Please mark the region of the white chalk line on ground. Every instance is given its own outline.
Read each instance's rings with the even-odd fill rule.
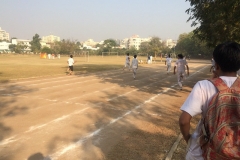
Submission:
[[[82,110],[78,111],[77,111],[68,115],[65,115],[61,117],[51,121],[45,124],[33,126],[30,127],[29,130],[25,131],[24,133],[32,132],[33,131],[37,129],[39,129],[52,123],[56,123],[57,122],[65,119],[68,118],[74,114],[78,114],[83,111],[88,109],[89,107],[86,108]],[[147,99],[144,103],[137,106],[132,110],[131,111],[127,111],[127,113],[123,116],[113,120],[109,123],[109,125],[116,122],[117,121],[121,119],[125,116],[129,114],[134,110],[140,107],[140,105],[142,105],[146,103],[150,102],[156,98],[156,97],[160,95],[160,94],[155,95],[157,96],[154,96],[148,100]],[[13,139],[18,135],[15,135],[11,137],[0,142],[0,146],[8,144],[16,141],[21,139]],[[99,129],[88,136],[89,138],[95,135],[100,132],[103,128],[101,128]],[[171,89],[172,88],[166,88],[161,94],[167,92],[167,91]],[[188,77],[190,77],[197,73],[201,70],[207,67],[204,67],[190,76]],[[175,87],[177,84],[173,85],[170,87]],[[99,104],[102,103],[101,101]],[[114,109],[116,108],[111,108]],[[122,96],[121,94],[120,96]],[[66,103],[68,103],[67,101]],[[78,104],[77,102],[76,104]],[[110,107],[109,109],[111,109]],[[110,102],[110,99],[109,100]],[[65,151],[64,152],[65,154]]]
[[[135,110],[139,108],[145,104],[151,102],[155,99],[162,94],[167,92],[173,88],[170,87],[174,87],[178,85],[177,83],[168,88],[163,91],[152,97],[147,100],[143,101],[145,102],[141,104],[137,106],[136,106],[131,110],[127,111],[124,115],[110,121],[110,123],[106,125],[105,126],[98,129],[93,132],[90,133],[86,136],[80,139],[76,142],[66,146],[62,147],[63,148],[59,151],[49,156],[53,160],[57,159],[59,157],[69,151],[79,146],[83,143],[88,139],[93,137],[97,135],[104,129],[110,125],[115,123],[116,122],[120,120],[126,116],[130,114]],[[191,77],[197,73],[198,73],[202,70],[206,68],[206,65],[205,67],[196,72],[187,78]]]
[[[57,87],[67,85],[72,85],[72,83],[66,83],[68,84],[58,85],[52,86],[40,88],[38,89],[52,89],[52,87]],[[71,80],[82,78],[86,78],[87,77],[74,77],[76,78],[71,78]],[[25,86],[14,86],[14,88],[25,88]],[[14,96],[14,94],[7,94],[9,95],[5,94],[1,94],[4,96]],[[59,83],[63,81],[69,81],[69,79],[65,80],[66,79],[59,81],[55,81],[53,82],[57,82]],[[22,92],[21,94],[31,93],[28,91],[24,91],[26,92]],[[107,76],[104,76],[104,74],[100,76],[100,78],[104,78]],[[92,75],[94,76],[88,76],[87,78],[92,77],[96,77],[96,75]],[[110,73],[109,71],[110,75],[115,75],[115,74],[111,72]],[[120,75],[116,75],[117,76],[112,76],[111,78],[117,77]],[[42,83],[38,83],[36,84],[32,84],[33,85],[39,85]],[[2,88],[2,90],[7,90],[4,88]],[[127,73],[129,74],[133,73],[131,72]],[[88,80],[87,80],[83,82],[88,82]],[[48,82],[46,83],[50,83],[52,82]],[[79,83],[81,82],[77,82],[75,83]],[[31,84],[28,85],[29,87]],[[124,74],[126,74],[125,72]],[[56,79],[55,77],[54,79]],[[99,79],[98,77],[97,79]],[[90,79],[89,81],[91,81]],[[44,82],[43,84],[45,84]]]
[[[73,115],[78,114],[83,111],[87,110],[89,108],[88,106],[86,110],[86,108],[84,109],[79,111],[75,111],[75,112],[68,115],[65,115],[61,117],[51,121],[47,123],[34,126],[29,127],[29,130],[25,131],[24,133],[32,132],[33,131],[44,127],[50,124],[57,122],[61,120],[65,120],[67,118],[71,117]],[[135,91],[140,89],[135,89],[129,92],[125,93],[113,98],[114,99],[109,99],[106,101],[110,101],[119,97],[121,97],[134,91]],[[15,141],[17,141],[12,139],[17,136],[15,135],[11,137],[12,140],[11,141],[7,141],[2,143],[0,143],[0,145],[7,144]],[[108,107],[108,109],[119,110],[123,111],[121,109],[111,108],[113,107]],[[98,106],[104,103],[102,102],[98,102],[100,103],[95,104],[95,106]],[[159,81],[152,83],[146,86],[149,86],[155,83],[159,83]],[[162,81],[170,77],[169,75],[169,77],[168,77],[160,80]],[[68,103],[70,102],[62,101],[64,103]],[[54,101],[56,100],[51,100],[47,99],[50,101]],[[78,103],[77,103],[75,104],[80,104]],[[39,99],[41,99],[40,97]],[[46,98],[45,100],[47,100]],[[84,105],[83,103],[82,105]]]
[[[54,120],[50,121],[49,123],[33,126],[32,125],[28,131],[25,131],[25,133],[33,131],[37,129],[39,129],[52,123],[52,122],[56,122],[60,120],[57,117],[56,121]],[[0,145],[4,145],[15,141],[17,141],[13,139],[17,136],[15,135],[11,137],[6,140],[5,140],[1,142],[0,141]],[[134,91],[135,91],[140,89],[135,89],[131,91],[118,96],[111,99],[106,100],[109,101],[116,99],[116,98],[121,97],[130,93]],[[70,116],[64,116],[59,118],[62,120],[69,117]],[[118,110],[120,110],[115,108],[110,107],[109,109]],[[152,83],[148,85],[147,86],[151,85],[155,83],[159,83],[159,81]],[[161,81],[166,79],[170,77],[172,76],[170,76],[168,77],[167,77],[163,79],[161,79]],[[46,99],[44,100],[53,101],[57,101],[55,100]],[[62,101],[64,103],[70,103],[72,102]],[[194,74],[199,72],[200,70],[198,71],[191,75],[191,76],[194,75]],[[98,105],[102,104],[104,102],[99,102]],[[177,86],[175,85],[177,84],[170,86],[172,87]],[[69,115],[74,115],[75,113],[75,112],[71,114]],[[79,104],[80,103],[73,103],[75,104]],[[87,105],[85,104],[80,104],[82,105]],[[41,99],[43,98],[38,98]],[[23,95],[22,97],[24,97]],[[63,118],[64,117],[66,118]]]
[[[78,114],[78,112],[81,112],[82,110],[78,111],[77,111],[68,115],[65,115],[61,117],[51,121],[47,123],[34,126],[29,127],[29,130],[25,131],[24,133],[32,132],[33,131],[44,127],[55,122],[57,122],[61,120],[63,120],[67,118],[68,118],[73,115]],[[17,139],[13,139],[18,136],[16,135],[15,135],[11,137],[6,140],[5,140],[0,143],[0,147],[1,145],[5,145],[9,143],[14,142],[20,139],[21,138]],[[118,96],[113,98],[114,99],[109,99],[106,101],[110,101],[115,99],[119,97],[121,97],[134,91],[138,90],[140,89],[135,89],[131,91]],[[125,110],[119,109],[111,107],[108,107],[108,109],[124,111],[127,111]],[[102,104],[104,103],[102,102],[100,102],[94,105],[97,107]],[[44,99],[50,101],[54,101],[54,102],[57,100]],[[169,77],[162,79],[160,80],[162,81],[170,77],[169,75]],[[72,102],[62,101],[64,103],[70,103]],[[154,84],[152,83],[148,85],[147,86]],[[155,83],[159,83],[159,81],[157,82],[153,82]],[[88,105],[86,104],[80,104],[82,105]],[[73,103],[75,104],[79,104],[80,103]],[[39,99],[41,99],[40,97]]]

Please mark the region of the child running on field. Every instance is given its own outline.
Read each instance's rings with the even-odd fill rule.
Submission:
[[[166,57],[165,65],[167,65],[167,74],[170,73],[171,69],[171,65],[172,59],[169,54],[167,58]]]
[[[73,71],[73,64],[75,63],[72,55],[70,55],[70,57],[67,62],[69,67],[67,71],[69,72],[68,75],[71,75]]]
[[[125,67],[124,65],[123,70],[127,67],[129,70],[130,72],[130,60],[129,53],[126,54],[125,63]]]
[[[134,55],[134,57],[131,64],[133,73],[133,78],[135,79],[136,78],[136,74],[138,67],[138,60],[136,59],[137,55]]]
[[[208,80],[203,80],[197,82],[192,90],[190,94],[184,103],[181,108],[182,112],[179,119],[179,123],[180,129],[184,139],[188,144],[186,158],[186,160],[203,160],[202,151],[201,147],[197,141],[200,136],[201,130],[203,126],[203,122],[204,121],[200,120],[193,134],[190,134],[190,122],[193,116],[200,114],[205,118],[209,105],[209,104],[212,99],[218,92],[218,90],[213,83]],[[227,42],[219,45],[214,49],[213,53],[213,57],[215,61],[215,71],[219,77],[214,80],[218,80],[219,85],[224,86],[231,87],[237,79],[236,74],[240,67],[240,45],[234,42]],[[221,116],[225,116],[218,107],[219,115],[212,115],[213,117],[219,116],[221,117],[215,118],[213,124],[217,124],[217,121],[226,118]],[[232,149],[231,146],[233,145],[231,141],[227,147],[230,151]],[[226,137],[228,136],[228,132],[222,132]],[[237,133],[236,132],[232,134],[235,134],[239,136],[239,132]],[[234,113],[235,115],[239,115],[239,111],[238,113]],[[220,160],[219,158],[215,158],[213,159]],[[218,135],[219,138],[222,135]],[[209,156],[213,156],[210,153]],[[236,154],[231,156],[237,156]],[[235,159],[234,157],[229,159]],[[239,138],[238,139],[235,140],[239,141]],[[234,130],[231,131],[234,132]]]
[[[187,73],[189,76],[189,71],[188,62],[187,64],[186,60],[183,59],[183,55],[182,54],[178,54],[178,60],[177,60],[175,65],[174,68],[174,74],[176,74],[176,68],[177,70],[177,76],[178,84],[180,88],[181,91],[182,89],[182,83],[185,77],[185,65],[187,69]]]

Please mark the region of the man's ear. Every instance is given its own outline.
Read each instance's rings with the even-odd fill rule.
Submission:
[[[215,69],[216,71],[221,70],[220,66],[215,62]]]

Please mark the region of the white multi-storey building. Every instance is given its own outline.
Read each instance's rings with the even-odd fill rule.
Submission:
[[[166,42],[166,46],[170,48],[174,48],[176,45],[176,41],[175,41],[171,39],[167,39]]]
[[[12,42],[12,44],[19,45],[17,44],[25,46],[24,51],[31,51],[31,43],[30,45],[31,40],[18,39],[14,39],[13,37]]]
[[[94,47],[98,44],[100,43],[98,42],[93,41],[93,39],[88,39],[88,40],[83,42],[83,46],[89,46]]]
[[[10,40],[9,35],[9,33],[8,33],[4,30],[1,29],[1,26],[0,29],[0,40],[5,40],[9,41]]]
[[[60,41],[60,37],[52,35],[48,35],[50,36],[44,36],[42,37],[42,41],[48,43],[54,43],[56,41]]]
[[[128,49],[132,47],[133,47],[138,50],[139,50],[140,46],[142,42],[148,42],[152,39],[150,38],[140,38],[139,35],[134,35],[129,38],[128,39],[126,38],[122,40],[121,44],[126,46],[127,49],[128,47]]]
[[[9,45],[12,44],[7,42],[3,41],[5,42],[0,42],[0,52],[3,51],[8,51],[9,49]]]

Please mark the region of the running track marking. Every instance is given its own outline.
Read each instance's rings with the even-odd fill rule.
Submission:
[[[39,129],[52,123],[59,122],[57,121],[63,120],[70,117],[72,115],[81,113],[81,112],[86,110],[90,107],[88,107],[84,109],[79,111],[75,111],[75,112],[68,115],[65,115],[61,117],[44,124],[33,126],[30,127],[29,130],[24,132],[25,133],[31,132],[37,129]],[[158,95],[162,95],[161,94],[166,92],[177,85],[177,83],[173,85],[172,84],[171,88],[168,88],[156,95],[151,98],[143,103],[144,104],[149,102],[156,98]],[[18,135],[15,135],[11,137],[1,142],[0,143],[0,147],[1,145],[5,145],[7,144],[15,141],[19,139],[13,139]],[[119,97],[123,96],[124,95],[128,94],[134,91],[138,90],[140,89],[135,89],[131,91],[118,96]],[[188,77],[186,79],[201,71],[203,69],[207,67],[206,65],[205,67],[196,72],[192,74]],[[114,98],[106,100],[108,101],[112,101],[110,100],[115,99],[118,97],[114,97]],[[95,105],[97,106],[103,103],[104,102],[99,102],[99,103]],[[124,117],[120,117],[115,120],[116,121],[123,118]],[[141,106],[138,106],[131,110],[134,110],[140,107]],[[170,77],[168,77],[161,80],[161,81],[166,79]],[[152,83],[148,85],[147,86],[154,84]],[[159,81],[157,82],[153,82],[155,83],[159,83]],[[130,113],[133,111],[129,111],[126,113],[130,112]],[[70,102],[66,102],[64,103],[68,103]],[[110,124],[112,124],[111,122]]]
[[[72,116],[73,115],[81,113],[81,112],[86,110],[90,108],[88,107],[81,110],[77,111],[75,111],[75,112],[68,115],[65,115],[61,117],[44,124],[33,126],[29,127],[29,130],[25,131],[24,133],[32,132],[33,131],[44,127],[50,124],[55,123],[61,120],[63,120]],[[0,143],[0,147],[1,145],[5,145],[9,143],[13,142],[20,139],[13,139],[18,135],[15,135],[7,139]],[[121,97],[134,91],[138,90],[140,89],[135,89],[133,90],[118,96],[111,99],[106,100],[109,101],[110,101],[119,97]],[[97,107],[102,104],[104,103],[102,102],[100,102],[94,105],[97,106]],[[120,110],[115,108],[109,107],[108,107],[108,109],[118,110]],[[146,86],[149,86],[155,83],[159,83],[159,81],[153,83],[151,83],[148,85]],[[161,81],[165,80],[166,79],[170,77],[167,77],[167,78],[161,79]],[[45,100],[52,101],[57,101],[55,100],[51,100],[47,99]],[[68,103],[70,102],[62,101],[64,103]],[[85,104],[80,104],[83,105],[87,105]],[[41,99],[40,97],[39,99]],[[76,102],[75,104],[77,104]],[[123,111],[122,109],[121,111]]]
[[[105,126],[100,128],[93,132],[88,134],[88,135],[78,140],[78,141],[67,146],[61,147],[63,148],[59,151],[51,155],[50,156],[52,160],[54,160],[56,159],[67,152],[75,148],[80,145],[81,145],[87,140],[90,138],[95,136],[99,134],[102,130],[120,120],[126,116],[130,114],[135,110],[139,108],[145,104],[150,102],[152,101],[159,96],[166,92],[167,92],[173,88],[169,87],[171,88],[168,88],[154,96],[150,98],[143,103],[139,105],[134,107],[133,109],[128,111],[122,116],[112,120],[110,123]],[[190,76],[186,78],[186,79],[193,76],[194,75],[207,67],[206,65],[205,67],[194,73]],[[178,85],[176,82],[176,84],[172,86],[174,86]]]

